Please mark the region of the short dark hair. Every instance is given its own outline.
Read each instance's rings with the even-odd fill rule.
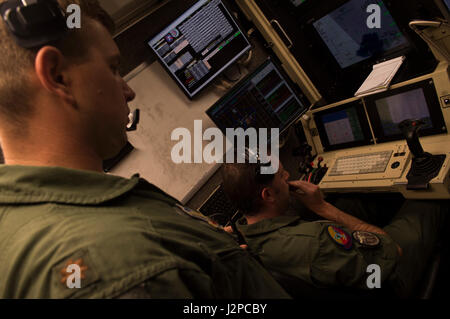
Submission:
[[[227,163],[223,165],[221,173],[223,181],[223,187],[225,192],[229,198],[241,212],[247,215],[251,215],[256,213],[260,210],[262,203],[261,193],[264,188],[271,185],[272,182],[275,175],[274,174],[268,175],[268,174],[261,178],[259,171],[261,167],[261,164],[245,163]]]
[[[0,18],[0,116],[5,117],[8,121],[22,124],[21,119],[32,113],[31,104],[31,100],[33,93],[30,87],[27,71],[33,68],[35,59],[38,49],[27,50],[17,45],[9,33],[4,23]],[[112,34],[114,31],[114,23],[112,19],[104,9],[99,4],[97,0],[57,0],[59,4],[64,11],[70,4],[76,4],[80,6],[82,17],[91,19],[100,22]],[[64,38],[54,44],[66,57],[73,59],[80,59],[85,58],[87,50],[90,44],[88,37],[83,35],[83,30],[77,29],[71,29]],[[1,4],[5,0],[0,0]]]

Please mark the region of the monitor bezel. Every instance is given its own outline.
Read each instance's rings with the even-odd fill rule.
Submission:
[[[423,129],[419,131],[419,136],[427,136],[445,133],[448,131],[447,130],[441,109],[440,101],[435,88],[433,79],[427,79],[415,83],[366,97],[365,101],[367,112],[369,116],[377,143],[381,143],[398,140],[405,139],[403,134],[388,135],[384,134],[384,130],[382,126],[380,117],[377,110],[376,101],[382,99],[417,89],[422,88],[433,125],[432,128]]]
[[[287,123],[283,129],[280,129],[280,135],[287,131],[291,126],[294,123],[304,114],[307,112],[310,106],[310,102],[298,86],[287,74],[280,65],[275,59],[275,57],[269,56],[264,62],[238,82],[208,109],[206,113],[216,126],[220,129],[218,124],[212,115],[212,111],[217,105],[222,103],[226,99],[235,92],[241,89],[248,80],[264,68],[271,63],[275,66],[276,70],[282,75],[283,79],[288,85],[292,90],[299,101],[304,105],[304,109],[295,116],[292,120]],[[223,134],[227,133],[221,130]]]
[[[239,59],[245,54],[252,49],[252,45],[241,27],[238,22],[227,7],[223,0],[219,0],[224,7],[227,12],[228,16],[233,22],[241,33],[248,45],[238,54],[232,59],[228,63],[226,67],[223,67],[223,69],[212,76],[202,87],[192,94],[181,84],[177,78],[166,65],[159,55],[150,44],[154,39],[158,37],[162,32],[170,27],[174,22],[193,8],[198,5],[198,3],[205,0],[198,0],[191,6],[172,20],[171,22],[160,29],[157,33],[146,40],[146,45],[153,54],[155,55],[158,62],[181,90],[188,99],[192,100],[202,92],[219,76],[228,68],[234,64]]]
[[[337,150],[361,146],[370,145],[374,143],[373,137],[370,128],[369,121],[365,112],[364,107],[362,100],[359,99],[354,101],[341,105],[324,110],[313,113],[313,117],[315,122],[324,152]],[[363,140],[344,143],[331,145],[327,135],[323,121],[320,119],[325,115],[345,110],[349,108],[352,107],[356,110],[362,131],[364,136]]]

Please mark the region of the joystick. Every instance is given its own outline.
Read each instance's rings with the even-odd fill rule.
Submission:
[[[447,155],[433,155],[424,151],[420,142],[418,134],[419,130],[425,123],[420,120],[414,120],[409,119],[402,121],[398,126],[405,136],[409,150],[411,151],[412,159],[411,168],[407,175],[408,182],[407,187],[408,190],[423,190],[429,188],[429,182],[438,175]]]

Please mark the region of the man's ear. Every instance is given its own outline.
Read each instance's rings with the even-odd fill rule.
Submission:
[[[261,197],[263,201],[273,202],[275,199],[273,195],[273,189],[272,189],[269,187],[264,187],[261,192]]]
[[[51,46],[46,46],[41,48],[37,54],[35,60],[35,71],[41,85],[51,94],[59,96],[62,99],[69,103],[74,103],[74,98],[70,89],[70,81],[67,70],[67,61],[59,49]]]

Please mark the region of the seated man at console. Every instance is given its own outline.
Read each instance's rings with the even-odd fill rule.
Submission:
[[[261,175],[260,164],[242,163],[244,164],[225,164],[222,171],[224,190],[246,217],[237,223],[237,227],[245,237],[251,249],[258,254],[263,263],[270,271],[296,278],[314,285],[324,287],[350,287],[368,289],[367,280],[373,269],[368,273],[368,266],[374,264],[379,265],[381,286],[387,282],[400,297],[411,296],[434,248],[448,212],[448,204],[433,202],[406,201],[387,226],[380,228],[349,214],[367,215],[367,211],[357,212],[356,205],[347,213],[325,201],[318,186],[304,181],[289,181],[289,174],[280,163],[278,173],[271,175]],[[292,196],[299,200],[311,211],[317,214],[320,220],[309,222],[287,213]]]
[[[116,155],[127,142],[126,128],[129,110],[127,105],[136,95],[118,73],[120,53],[111,36],[113,25],[112,20],[95,0],[63,0],[57,1],[65,13],[68,4],[80,3],[82,19],[82,29],[64,30],[65,21],[49,28],[60,9],[54,1],[0,1],[1,17],[10,17],[9,23],[17,24],[11,28],[0,17],[0,138],[6,164],[0,167],[0,298],[194,298],[289,298],[287,294],[262,266],[245,250],[240,248],[232,236],[203,216],[185,207],[153,185],[136,175],[129,179],[103,174],[102,161]],[[41,34],[35,28],[17,25],[21,20],[12,20],[16,12],[28,3],[36,7],[24,17],[30,21],[30,14],[36,14],[30,23],[45,24]],[[21,32],[13,40],[12,31],[22,28]]]

